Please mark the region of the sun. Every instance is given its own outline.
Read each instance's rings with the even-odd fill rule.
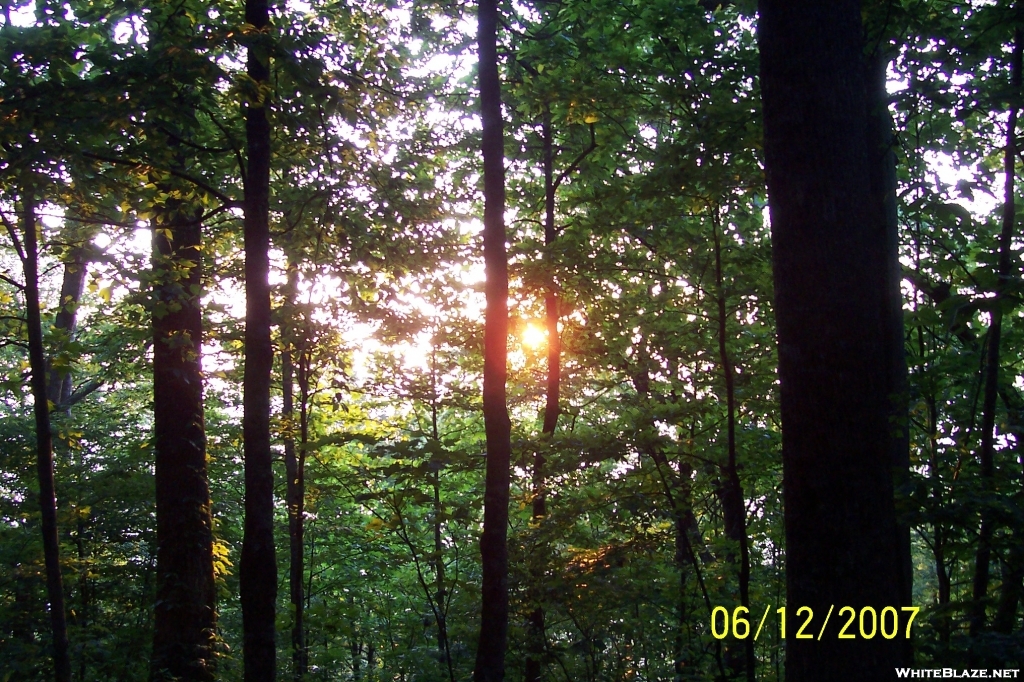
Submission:
[[[528,323],[524,329],[521,336],[521,341],[524,346],[532,350],[536,350],[545,344],[547,335],[545,330],[535,323]]]

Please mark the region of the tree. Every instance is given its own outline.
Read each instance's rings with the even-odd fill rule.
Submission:
[[[293,613],[292,646],[293,678],[300,682],[308,670],[308,654],[305,637],[304,610],[304,542],[305,455],[308,444],[308,414],[309,392],[307,335],[305,322],[300,320],[297,331],[291,324],[282,325],[281,356],[282,378],[282,418],[286,421],[284,443],[287,484],[287,504],[289,524],[289,592]],[[284,314],[295,317],[298,274],[296,267],[292,265],[288,269],[285,290]],[[296,449],[295,432],[294,390],[296,375],[294,353],[298,356],[298,379],[300,399],[298,421],[298,450]]]
[[[63,581],[60,559],[54,474],[53,444],[47,388],[46,368],[40,307],[38,227],[36,216],[36,189],[29,181],[22,186],[21,241],[9,221],[3,219],[23,265],[25,279],[24,288],[29,358],[35,421],[36,463],[39,486],[38,498],[41,510],[46,579],[53,647],[54,677],[58,682],[71,682],[71,673]]]
[[[152,311],[154,340],[154,446],[156,465],[157,555],[157,595],[151,679],[213,680],[215,626],[216,622],[213,559],[213,534],[206,462],[206,439],[203,407],[201,281],[201,211],[183,200],[169,200],[154,222],[153,233],[154,298]],[[170,190],[180,194],[189,190]]]
[[[498,11],[496,0],[481,0],[478,7],[478,36],[480,109],[483,126],[482,149],[484,164],[484,254],[486,277],[486,302],[484,344],[484,414],[487,448],[487,464],[484,500],[484,528],[481,540],[481,556],[483,564],[481,620],[474,677],[475,682],[500,682],[504,680],[508,625],[508,556],[507,537],[511,447],[510,434],[511,428],[506,402],[506,366],[508,326],[508,276],[503,213],[505,206],[503,128],[501,113],[501,96],[496,43]]]
[[[269,273],[270,228],[269,217],[271,142],[269,117],[269,6],[267,0],[246,0],[245,19],[251,27],[247,52],[247,75],[253,85],[245,111],[247,154],[244,188],[244,230],[246,306],[243,433],[245,460],[245,528],[240,569],[240,592],[243,616],[245,682],[273,681],[276,677],[275,626],[275,604],[277,588],[277,568],[274,543],[273,480],[270,434],[270,383],[273,360]]]
[[[765,134],[765,159],[771,215],[782,418],[788,607],[806,607],[825,615],[830,605],[880,609],[904,605],[901,547],[893,491],[893,440],[901,437],[890,421],[893,386],[889,369],[892,355],[900,351],[891,330],[894,281],[889,274],[893,246],[886,230],[885,195],[873,190],[874,159],[871,138],[860,2],[787,3],[764,0],[759,4],[759,38]],[[786,680],[881,679],[909,662],[901,644],[879,639],[842,642],[831,631],[819,641],[790,640],[787,644]]]
[[[1011,277],[1018,273],[1013,272],[1011,246],[1014,237],[1016,217],[1015,204],[1018,104],[1015,99],[1011,101],[1007,125],[1004,161],[1004,198],[1001,230],[999,236],[996,294],[991,313],[991,322],[987,336],[984,372],[984,390],[982,410],[982,431],[979,452],[980,473],[985,487],[991,486],[994,475],[994,447],[996,411],[1000,377],[1000,356],[1005,292]],[[991,509],[982,508],[978,547],[976,553],[970,628],[971,637],[977,637],[986,625],[986,606],[990,569],[994,520]],[[1022,80],[1022,59],[1024,55],[1024,37],[1020,28],[1015,30],[1011,63],[1011,97],[1019,96]],[[1006,588],[1011,594],[1016,589],[1009,580]],[[1005,608],[999,619],[1006,621]]]

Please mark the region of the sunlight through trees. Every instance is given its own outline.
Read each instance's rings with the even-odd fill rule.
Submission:
[[[157,2],[11,0],[0,20],[0,681],[177,680],[643,682],[896,679],[896,668],[1004,669],[1024,661],[1024,321],[1018,176],[1024,7],[1011,2],[588,0],[457,3],[440,0]]]

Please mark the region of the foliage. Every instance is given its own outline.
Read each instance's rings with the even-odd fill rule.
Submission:
[[[475,117],[473,15],[456,3],[363,0],[282,4],[267,35],[245,26],[237,3],[49,2],[6,4],[0,20],[0,213],[14,222],[25,177],[37,178],[43,200],[44,329],[54,324],[64,266],[76,248],[86,252],[87,281],[75,334],[49,329],[52,371],[71,374],[75,388],[102,382],[67,410],[55,411],[58,517],[75,679],[143,679],[152,638],[156,543],[153,504],[149,220],[172,203],[191,201],[203,210],[206,424],[217,561],[220,680],[242,679],[237,569],[243,528],[241,447],[243,102],[273,101],[272,221],[275,348],[308,358],[308,432],[305,447],[305,617],[310,679],[465,680],[472,670],[479,616],[484,439],[479,385],[482,373],[482,265],[479,253],[479,122]],[[785,605],[785,560],[770,233],[766,220],[755,31],[752,3],[565,1],[504,5],[500,49],[505,108],[511,311],[509,402],[513,423],[509,677],[521,678],[528,649],[527,615],[540,603],[546,616],[545,680],[665,679],[713,679],[731,674],[732,652],[711,635],[709,608],[740,604],[737,546],[725,533],[723,487],[728,474],[726,371],[734,371],[737,460],[751,554],[750,602],[760,609]],[[865,2],[869,38],[891,59],[888,77],[897,148],[912,471],[899,503],[914,532],[915,603],[924,607],[913,645],[920,666],[1006,665],[1022,659],[1022,430],[1020,237],[1014,237],[1014,275],[1004,282],[996,273],[1007,112],[1022,100],[1010,86],[1010,48],[1021,17],[1005,3]],[[12,242],[4,238],[0,260],[0,680],[42,680],[50,676],[41,543],[32,446],[21,274]],[[1004,306],[994,479],[983,483],[978,465],[983,354],[995,304]],[[541,434],[546,346],[526,331],[541,329],[548,286],[560,296],[562,411],[554,436]],[[968,617],[981,511],[996,518],[986,632],[969,637]],[[544,243],[544,126],[553,139],[557,240]],[[258,40],[271,47],[273,90],[261,91],[244,75],[243,51]],[[774,630],[757,642],[758,679],[781,680],[785,646]],[[283,416],[279,368],[275,368],[275,455],[299,434],[298,418]],[[532,518],[532,461],[539,451],[547,463],[547,516]],[[284,462],[276,461],[277,547],[288,547]],[[290,660],[288,590],[278,603],[278,661]]]

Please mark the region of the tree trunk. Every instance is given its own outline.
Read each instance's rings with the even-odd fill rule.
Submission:
[[[82,247],[74,247],[65,262],[58,308],[53,325],[54,335],[66,342],[73,341],[77,325],[77,311],[83,289],[87,266]],[[78,609],[71,611],[73,624],[80,634],[85,631],[90,601],[88,590],[89,586],[84,534],[86,523],[84,515],[76,509],[77,518],[75,539],[78,558]],[[58,409],[65,405],[66,416],[70,416],[69,398],[72,394],[73,378],[70,372],[62,374],[55,370],[52,355],[47,362],[47,400]],[[79,655],[77,679],[81,682],[85,680],[87,656]]]
[[[951,623],[946,609],[950,603],[951,593],[951,580],[945,556],[946,543],[944,526],[938,519],[933,525],[933,555],[938,587],[939,624],[937,628],[940,643],[948,647],[951,633]],[[932,496],[936,510],[943,506],[943,490],[939,471],[938,446],[936,431],[937,427],[937,409],[935,395],[927,396],[929,439],[929,473],[932,483]],[[923,349],[923,335],[919,327],[919,335]]]
[[[553,271],[548,273],[548,289],[545,295],[545,307],[547,338],[547,365],[545,406],[543,414],[542,435],[549,437],[554,434],[559,416],[560,382],[560,366],[559,305]],[[533,567],[531,578],[531,602],[535,605],[528,618],[527,655],[525,665],[525,682],[540,682],[546,645],[545,624],[541,585],[544,579],[544,568],[539,564]],[[549,247],[554,244],[557,236],[555,221],[555,204],[556,190],[554,176],[553,130],[550,109],[546,106],[542,126],[543,148],[543,169],[545,188],[545,210],[544,227],[545,245]],[[545,457],[539,447],[534,455],[532,518],[534,525],[540,525],[546,515]]]
[[[1024,581],[1024,545],[1018,531],[1014,536],[1014,541],[1002,566],[1002,584],[996,612],[993,619],[992,630],[1008,635],[1013,632],[1016,624],[1018,607],[1022,594],[1022,581]]]
[[[908,412],[909,390],[906,356],[906,334],[903,315],[902,268],[899,259],[899,229],[897,203],[897,182],[895,149],[898,144],[888,106],[889,98],[886,87],[889,56],[880,48],[866,58],[866,92],[869,125],[868,133],[872,196],[881,198],[884,229],[886,266],[885,293],[886,298],[885,333],[887,341],[886,385],[885,404],[889,411],[889,444],[895,489],[905,487],[910,471],[909,416]],[[897,515],[900,606],[912,606],[913,572],[910,525]],[[899,639],[904,649],[903,654],[908,661],[913,655],[910,639]]]
[[[153,228],[154,299],[152,312],[154,336],[154,433],[157,533],[157,586],[153,653],[150,668],[150,680],[213,681],[215,626],[216,622],[210,499],[207,477],[201,358],[202,319],[201,304],[201,228],[196,211],[180,208],[168,210]]]
[[[721,498],[725,536],[738,545],[740,553],[740,563],[738,573],[740,604],[749,609],[750,605],[749,595],[750,563],[744,500],[736,459],[736,443],[735,428],[736,416],[735,393],[735,372],[727,347],[727,308],[724,288],[720,238],[719,234],[720,222],[717,212],[712,216],[715,259],[716,299],[718,314],[718,337],[719,355],[726,391],[727,425],[727,460],[725,468],[725,479],[721,487]],[[743,659],[726,654],[732,673],[736,675],[744,674],[749,682],[754,682],[756,662],[753,637],[748,637],[743,642],[744,654]],[[728,563],[736,564],[733,555]]]
[[[87,625],[91,604],[89,589],[89,572],[87,564],[87,554],[85,544],[85,529],[86,525],[84,515],[80,510],[75,510],[78,517],[76,527],[75,541],[78,561],[78,601],[79,605],[78,612],[74,616],[74,622],[79,633],[84,633]],[[87,658],[80,649],[77,676],[78,682],[86,682]]]
[[[875,190],[868,101],[866,95],[860,3],[854,0],[828,2],[762,0],[759,4],[759,34],[767,180],[770,199],[783,437],[783,484],[787,549],[787,607],[814,609],[813,628],[821,628],[830,607],[881,608],[902,606],[905,589],[903,544],[894,504],[893,465],[901,436],[890,423],[894,348],[891,238],[887,230],[886,197]],[[787,640],[787,681],[889,679],[895,667],[909,664],[905,643],[878,638],[843,641],[837,638],[842,622],[832,617],[823,638]]]
[[[434,548],[433,565],[435,576],[435,595],[437,626],[437,643],[438,655],[443,658],[450,682],[456,682],[448,634],[447,611],[447,590],[442,538],[442,523],[443,509],[441,495],[440,466],[434,469],[432,480],[433,498],[433,520]],[[430,359],[431,397],[431,431],[434,442],[439,444],[440,438],[438,423],[438,399],[436,353],[432,347]]]
[[[510,471],[510,423],[506,402],[506,366],[508,319],[507,303],[508,281],[503,213],[505,201],[503,139],[496,41],[498,12],[496,0],[480,0],[478,16],[479,71],[485,203],[483,237],[484,243],[486,312],[485,323],[483,398],[487,456],[483,531],[481,540],[482,574],[481,624],[474,673],[474,682],[501,682],[504,678],[508,623],[508,562],[507,535]]]
[[[72,249],[71,255],[65,262],[58,309],[53,326],[58,333],[66,334],[68,341],[72,340],[77,326],[77,311],[84,285],[86,270],[86,263],[82,249],[77,247]],[[62,374],[51,370],[52,363],[48,363],[47,395],[50,402],[57,406],[67,401],[72,391],[72,377],[70,373]]]
[[[982,412],[982,429],[979,456],[981,483],[985,495],[991,491],[994,477],[994,444],[999,372],[1004,290],[1012,275],[1012,246],[1015,218],[1015,165],[1017,154],[1016,134],[1018,107],[1014,99],[1009,114],[1004,163],[1005,183],[1003,212],[999,246],[997,291],[991,310],[991,322],[987,337],[984,390]],[[973,601],[970,611],[970,635],[976,638],[985,628],[988,585],[990,578],[990,565],[995,521],[990,510],[983,506],[982,510],[973,584]],[[1014,96],[1020,91],[1022,79],[1022,49],[1024,45],[1020,29],[1016,29],[1014,37],[1011,83]]]
[[[560,394],[560,355],[561,347],[558,327],[559,317],[559,304],[554,276],[554,265],[549,264],[548,287],[545,298],[545,306],[547,337],[547,360],[546,397],[542,433],[550,435],[554,433],[560,412],[559,404]],[[557,229],[555,223],[556,182],[554,176],[554,156],[553,133],[550,110],[545,106],[543,131],[545,198],[545,215],[544,226],[545,246],[550,248],[557,239]],[[540,500],[540,514],[535,511],[534,516],[544,516],[543,458],[539,453],[535,475],[541,478],[537,484],[535,500]]]
[[[290,551],[289,570],[290,599],[293,612],[293,625],[291,634],[293,673],[294,679],[300,682],[307,674],[308,660],[305,641],[304,612],[304,473],[305,447],[308,433],[306,413],[308,398],[308,375],[305,369],[305,333],[300,340],[294,332],[294,319],[288,319],[287,330],[282,329],[282,349],[281,353],[283,406],[282,415],[287,425],[284,447],[287,482],[286,491],[286,502],[289,524],[289,547]],[[297,454],[294,433],[295,412],[294,407],[294,389],[295,371],[293,354],[296,350],[299,354],[300,412],[299,424],[300,448]],[[297,270],[291,265],[287,276],[286,289],[287,315],[293,314],[297,290]]]
[[[248,102],[246,110],[247,165],[245,183],[244,228],[246,314],[244,348],[245,359],[243,383],[243,443],[245,466],[245,514],[243,542],[240,565],[240,597],[243,620],[244,678],[246,682],[270,682],[276,678],[275,642],[275,606],[277,587],[277,572],[273,531],[273,477],[270,441],[270,379],[273,357],[270,333],[271,319],[269,276],[269,197],[270,127],[267,113],[268,101],[262,99]],[[269,59],[264,34],[254,38],[247,51],[247,75],[263,89],[269,82]],[[269,29],[268,0],[246,0],[244,20],[262,33]]]
[[[1003,563],[1002,572],[1002,584],[997,609],[991,626],[994,631],[1005,634],[1010,634],[1016,626],[1018,606],[1024,595],[1024,531],[1018,523],[1013,529],[1009,551]],[[1024,435],[1024,413],[1019,396],[1013,388],[1003,385],[1000,389],[1001,396],[1009,415],[1009,431],[1015,436],[1014,452],[1018,466],[1024,466],[1024,450],[1021,445]],[[1024,476],[1018,474],[1020,482],[1024,485]],[[1018,490],[1018,496],[1024,491]]]
[[[72,682],[63,585],[60,563],[54,472],[53,447],[47,391],[46,362],[44,351],[39,292],[37,228],[35,210],[35,200],[31,189],[24,189],[22,227],[24,243],[23,265],[25,276],[25,295],[30,367],[35,419],[37,467],[40,488],[39,497],[41,514],[47,593],[49,604],[54,664],[54,676],[57,682]]]

